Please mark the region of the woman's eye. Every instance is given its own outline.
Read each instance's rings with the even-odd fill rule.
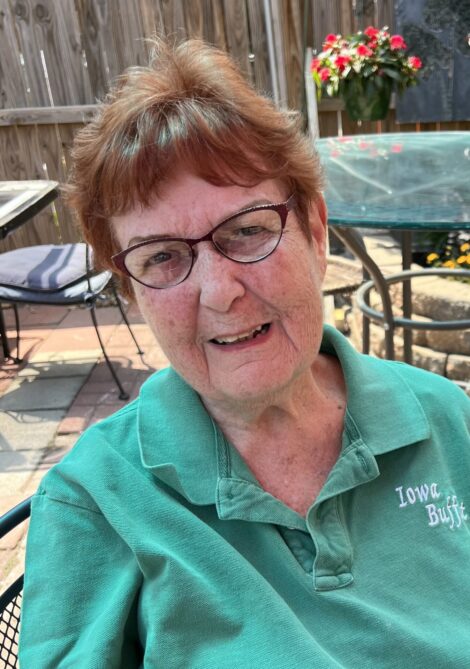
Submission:
[[[147,259],[145,263],[145,267],[156,265],[160,265],[164,263],[169,262],[173,257],[171,253],[162,251],[157,253],[156,253],[151,256]]]
[[[234,231],[235,236],[244,237],[248,237],[263,233],[266,229],[261,226],[257,225],[258,226],[248,226],[239,228]]]

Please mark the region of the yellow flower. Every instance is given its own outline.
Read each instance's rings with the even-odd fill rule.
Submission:
[[[448,260],[443,263],[443,265],[444,267],[455,268],[456,264],[454,260]]]
[[[460,246],[460,250],[463,252],[465,252],[469,250],[470,248],[470,244],[469,242],[465,242]]]
[[[430,263],[431,263],[439,258],[439,255],[436,253],[429,253],[427,257],[427,262]]]
[[[458,264],[462,264],[466,262],[467,262],[468,255],[462,255],[457,258],[457,262]]]

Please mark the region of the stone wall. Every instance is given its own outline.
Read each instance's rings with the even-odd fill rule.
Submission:
[[[414,364],[464,384],[470,383],[470,329],[447,331],[413,330],[413,356]],[[429,277],[412,279],[413,307],[413,318],[424,321],[435,320],[453,320],[470,319],[470,284],[450,279],[428,276]],[[349,322],[351,330],[351,336],[356,346],[361,347],[362,313],[354,303]],[[379,326],[371,324],[371,353],[384,357],[384,344],[383,329]],[[401,284],[394,284],[391,289],[395,314],[401,315]],[[402,329],[397,328],[395,335],[395,351],[397,360],[402,359],[403,346]],[[372,290],[371,295],[371,305],[381,311],[381,300]]]

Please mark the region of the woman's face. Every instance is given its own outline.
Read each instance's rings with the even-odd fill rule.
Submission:
[[[322,200],[311,209],[310,219],[313,241],[310,245],[301,230],[294,210],[289,213],[282,238],[276,250],[264,260],[251,264],[240,264],[224,257],[206,240],[195,247],[196,259],[190,274],[181,284],[165,289],[152,289],[133,281],[137,301],[143,315],[173,367],[205,400],[228,402],[262,401],[284,390],[313,364],[318,352],[322,333],[321,283],[325,267],[325,211]],[[113,227],[120,247],[124,249],[150,236],[197,238],[204,236],[224,219],[239,211],[258,204],[276,204],[286,201],[291,194],[275,181],[266,181],[252,188],[235,186],[217,187],[187,172],[181,172],[167,184],[153,204],[146,209],[138,208],[113,219]],[[263,325],[262,333],[252,336]]]

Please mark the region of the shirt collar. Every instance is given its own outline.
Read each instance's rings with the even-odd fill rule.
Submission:
[[[138,413],[138,434],[143,466],[195,505],[215,504],[219,479],[228,473],[219,471],[221,455],[227,445],[221,432],[204,407],[198,395],[171,367],[149,377],[141,388]],[[364,442],[375,456],[422,440],[430,436],[430,428],[419,399],[398,373],[396,366],[358,353],[340,333],[330,326],[325,326],[321,350],[337,356],[345,375],[348,398],[348,412]]]
[[[325,325],[321,352],[337,355],[346,380],[348,413],[352,418],[364,442],[375,456],[424,440],[430,436],[430,426],[420,401],[399,372],[401,365],[358,353],[352,346],[347,339],[331,326]]]
[[[151,376],[142,386],[139,397],[138,420],[138,436],[143,466],[152,471],[158,478],[184,496],[192,503],[201,505],[214,503],[218,479],[217,455],[222,445],[223,437],[215,423],[205,409],[197,393],[170,367]]]

